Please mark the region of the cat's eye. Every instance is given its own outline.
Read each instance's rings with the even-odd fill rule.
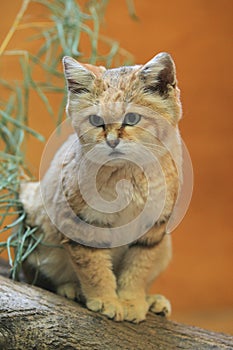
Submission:
[[[135,124],[139,123],[140,119],[141,119],[141,115],[140,115],[136,113],[127,113],[124,118],[123,125],[127,125],[132,126],[137,125]]]
[[[104,119],[97,115],[90,115],[89,117],[89,121],[93,126],[98,127],[104,127]]]

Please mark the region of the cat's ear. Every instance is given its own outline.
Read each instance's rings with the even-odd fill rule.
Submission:
[[[170,87],[176,88],[176,73],[174,61],[168,53],[163,52],[158,54],[142,67],[140,71],[139,76],[143,83],[144,87],[144,91],[151,93],[159,93],[161,96],[166,97],[168,93]]]
[[[66,78],[68,90],[69,91],[74,94],[78,94],[87,93],[91,91],[93,86],[94,81],[96,77],[94,73],[85,67],[74,59],[68,56],[65,56],[62,61],[63,61],[64,73]]]

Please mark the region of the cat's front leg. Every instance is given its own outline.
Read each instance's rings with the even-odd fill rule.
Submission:
[[[156,237],[161,237],[158,233],[160,230],[162,239],[154,240],[143,238],[138,240],[136,243],[131,245],[123,261],[121,270],[118,279],[118,294],[124,308],[124,319],[136,323],[145,320],[147,312],[155,305],[156,300],[149,297],[146,294],[149,284],[159,275],[162,270],[164,270],[171,258],[171,244],[169,235],[162,236],[163,228],[161,227],[158,229],[154,227],[147,237],[153,236],[153,231],[156,231]]]
[[[81,285],[82,292],[85,298],[87,308],[93,311],[98,312],[108,317],[117,321],[122,321],[124,313],[123,308],[118,298],[116,291],[116,278],[112,271],[111,255],[108,249],[99,249],[82,246],[72,241],[71,241],[66,244],[66,249],[68,249],[72,259],[74,269]]]

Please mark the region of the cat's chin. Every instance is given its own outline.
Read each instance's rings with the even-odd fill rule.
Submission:
[[[125,153],[115,150],[113,150],[113,151],[109,153],[109,157],[113,158],[117,158],[120,157],[125,154]]]
[[[122,154],[114,154],[110,156],[109,157],[109,161],[104,164],[104,166],[115,167],[123,167],[127,165],[128,161],[128,160],[123,158],[122,155],[124,154],[120,153]]]

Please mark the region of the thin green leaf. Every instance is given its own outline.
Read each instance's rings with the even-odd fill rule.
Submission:
[[[36,137],[36,138],[42,142],[45,140],[43,136],[37,132],[27,126],[23,124],[22,124],[13,118],[8,115],[3,111],[0,110],[0,114],[4,119],[17,126],[25,130],[29,133]]]

